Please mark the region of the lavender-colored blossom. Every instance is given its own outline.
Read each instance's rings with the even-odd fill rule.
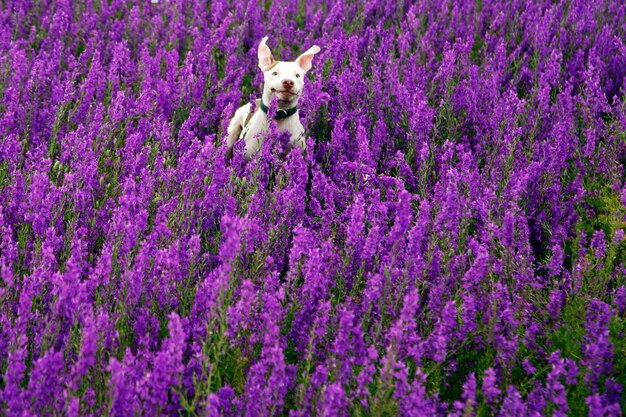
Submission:
[[[560,245],[554,245],[552,248],[552,256],[548,265],[547,268],[551,276],[558,276],[561,270],[563,264],[564,256],[563,251]]]
[[[182,327],[181,319],[173,312],[169,318],[168,328],[170,333],[169,338],[164,341],[162,349],[154,358],[152,372],[147,373],[144,378],[139,384],[139,395],[146,409],[157,410],[164,404],[168,403],[168,398],[173,398],[173,405],[177,403],[175,389],[180,383],[180,377],[184,368],[182,363],[183,355],[183,348],[186,336]]]
[[[335,383],[326,387],[324,391],[322,411],[321,415],[326,417],[337,416],[348,416],[348,407],[347,409],[348,402],[344,391],[340,384]]]
[[[485,372],[483,379],[481,391],[484,396],[488,402],[494,402],[501,392],[497,385],[497,379],[495,370],[492,368],[488,368]]]
[[[604,231],[601,230],[594,232],[590,243],[590,247],[594,250],[595,258],[600,259],[604,257],[606,253],[606,244]]]
[[[507,388],[507,394],[503,401],[498,415],[504,417],[509,417],[518,416],[522,417],[527,415],[526,407],[518,390],[513,386],[509,385]]]
[[[471,373],[468,377],[466,381],[463,386],[463,392],[461,398],[462,401],[455,401],[453,404],[454,408],[454,412],[448,414],[448,416],[458,416],[456,417],[471,415],[475,415],[476,401],[476,381],[475,374]]]
[[[567,403],[565,386],[561,382],[561,377],[565,376],[568,381],[570,379],[567,377],[566,362],[560,356],[560,351],[556,351],[550,356],[549,361],[552,367],[552,368],[547,377],[546,386],[548,397],[554,405],[555,409],[554,413],[560,416],[566,416],[569,409]]]
[[[610,375],[613,369],[612,364],[613,354],[613,344],[609,339],[609,323],[611,315],[609,306],[598,300],[592,300],[587,313],[586,324],[587,333],[582,346],[582,352],[584,356],[584,363],[588,370],[585,379],[592,388],[596,388],[600,375]]]
[[[616,289],[614,300],[614,303],[619,313],[624,313],[625,310],[626,312],[626,286],[623,285]]]

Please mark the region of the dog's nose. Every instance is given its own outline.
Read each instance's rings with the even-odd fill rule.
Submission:
[[[283,88],[287,89],[285,90],[290,90],[294,85],[294,81],[290,80],[283,80],[282,82]]]

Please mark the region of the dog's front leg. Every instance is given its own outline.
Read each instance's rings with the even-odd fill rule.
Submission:
[[[251,109],[250,103],[238,108],[231,120],[227,129],[227,157],[230,158],[232,157],[234,144],[240,136],[247,120]]]
[[[244,129],[245,135],[244,139],[246,144],[245,147],[245,157],[248,161],[251,157],[260,150],[265,136],[269,127],[269,122],[264,112],[260,111],[256,111]]]
[[[304,129],[298,117],[293,117],[286,120],[283,125],[281,130],[286,130],[290,132],[290,139],[289,143],[291,147],[297,147],[303,150],[307,149],[306,148],[306,142],[304,133]]]

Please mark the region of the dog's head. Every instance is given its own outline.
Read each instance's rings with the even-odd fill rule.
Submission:
[[[266,44],[268,38],[264,37],[261,41],[258,50],[258,64],[264,74],[264,100],[271,101],[275,95],[278,97],[279,105],[286,106],[295,106],[303,90],[304,82],[304,77],[312,65],[313,56],[321,50],[317,45],[311,47],[294,61],[289,62],[283,61],[275,61],[269,48]]]

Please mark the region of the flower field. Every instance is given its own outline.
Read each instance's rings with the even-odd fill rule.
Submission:
[[[0,415],[13,416],[549,416],[621,416],[626,404],[626,6],[621,0],[432,0],[412,1],[232,0],[87,1],[3,0],[0,13]],[[246,162],[243,140],[236,143],[232,160],[227,160],[226,127],[236,108],[260,96],[263,77],[257,66],[257,45],[265,35],[276,59],[292,60],[314,44],[320,45],[298,106],[308,137],[306,151],[287,147],[288,136],[272,127],[259,153]]]

